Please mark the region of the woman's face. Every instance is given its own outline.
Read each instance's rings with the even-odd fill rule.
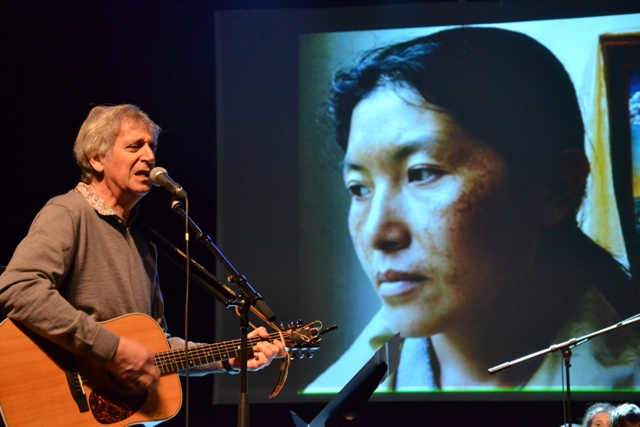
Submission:
[[[607,412],[598,412],[592,419],[590,425],[590,427],[606,427],[610,426],[610,421],[611,417],[609,413]]]
[[[422,97],[412,88],[387,85],[375,90],[359,103],[353,111],[349,139],[343,169],[344,182],[351,196],[349,230],[359,259],[382,302],[392,327],[406,336],[427,336],[452,330],[478,320],[483,311],[498,307],[496,300],[517,285],[531,268],[539,229],[534,210],[509,182],[509,174],[500,155],[487,145],[465,133],[447,114],[428,106]]]

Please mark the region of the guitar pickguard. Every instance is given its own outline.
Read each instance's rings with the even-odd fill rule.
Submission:
[[[144,404],[147,398],[147,394],[123,394],[109,387],[102,387],[92,391],[89,397],[89,405],[95,420],[102,424],[108,425],[123,421],[135,414]]]

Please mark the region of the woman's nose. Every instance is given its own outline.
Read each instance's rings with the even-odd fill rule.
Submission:
[[[364,226],[364,231],[370,244],[373,249],[388,252],[398,251],[409,246],[411,239],[410,229],[406,221],[406,207],[400,194],[392,190],[380,190],[373,195],[371,207],[368,213]]]

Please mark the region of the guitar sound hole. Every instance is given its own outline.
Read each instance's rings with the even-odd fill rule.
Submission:
[[[93,390],[89,397],[89,402],[91,411],[95,419],[102,424],[112,424],[127,419],[137,412],[145,403],[147,396],[146,392],[142,394],[123,394],[109,387],[104,387]]]

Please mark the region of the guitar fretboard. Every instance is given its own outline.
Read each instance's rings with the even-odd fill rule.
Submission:
[[[175,373],[188,367],[192,368],[229,359],[240,355],[241,347],[241,339],[210,344],[192,345],[188,346],[188,358],[185,349],[175,349],[154,354],[154,360],[156,365],[160,370],[162,374]],[[248,338],[249,358],[252,354],[252,349],[259,341],[272,341],[281,337],[277,332],[269,335],[269,339],[253,338]],[[285,338],[289,333],[288,331],[282,333]]]

